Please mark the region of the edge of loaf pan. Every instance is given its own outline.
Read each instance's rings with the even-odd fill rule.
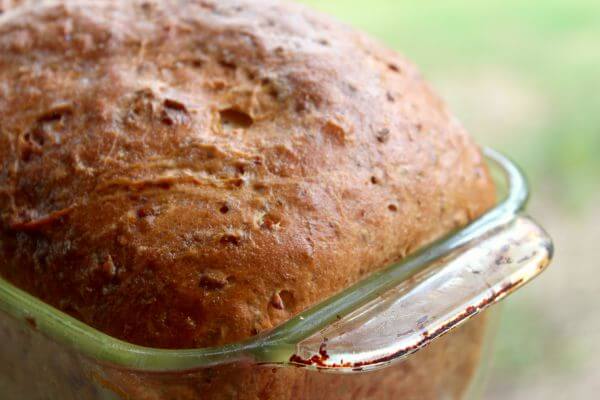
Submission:
[[[383,367],[408,356],[510,294],[534,278],[548,266],[553,254],[551,238],[535,223],[521,214],[528,200],[528,186],[522,171],[510,159],[487,147],[484,151],[500,192],[504,194],[496,206],[470,224],[423,248],[399,262],[373,274],[336,295],[310,308],[272,330],[242,342],[211,348],[169,350],[144,347],[124,342],[99,331],[47,304],[0,278],[0,311],[54,341],[98,362],[135,370],[156,372],[185,371],[241,362],[277,366],[296,366],[335,372],[361,372]],[[485,246],[500,246],[496,255],[493,249],[485,249],[488,256],[494,256],[490,271],[500,265],[497,254],[511,250],[507,244],[497,242],[518,233],[523,237],[520,243],[511,243],[521,253],[534,245],[533,256],[511,261],[506,255],[502,262],[514,268],[499,277],[495,287],[485,282],[486,287],[467,298],[457,298],[449,309],[449,303],[437,302],[447,308],[435,318],[409,313],[390,313],[392,303],[399,307],[410,307],[414,303],[400,304],[404,297],[416,294],[422,296],[429,285],[444,279],[458,279],[448,274],[456,259],[463,258]],[[358,329],[355,318],[368,314],[369,321],[385,318],[385,325],[413,323],[417,328],[411,330],[400,340],[400,335],[380,337],[375,341],[365,340],[365,331]],[[336,348],[332,334],[345,337]],[[459,265],[452,273],[459,273],[466,267]],[[437,287],[438,293],[452,293]]]

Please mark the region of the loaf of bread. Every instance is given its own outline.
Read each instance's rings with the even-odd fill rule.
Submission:
[[[0,271],[2,276],[52,305],[113,336],[141,345],[165,348],[191,348],[220,345],[245,339],[271,328],[481,214],[494,203],[494,189],[479,150],[411,63],[365,35],[297,5],[268,0],[224,0],[98,1],[68,0],[64,1],[31,1],[0,14]]]

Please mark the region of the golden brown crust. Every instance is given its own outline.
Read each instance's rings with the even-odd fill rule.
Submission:
[[[223,344],[248,337],[273,326],[482,213],[493,203],[493,188],[479,150],[410,63],[361,34],[297,5],[269,1],[86,1],[36,2],[0,15],[0,146],[1,273],[11,281],[105,332],[139,344],[162,347],[195,347]]]

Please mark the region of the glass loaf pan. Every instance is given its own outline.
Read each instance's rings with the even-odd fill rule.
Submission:
[[[486,154],[502,199],[493,209],[469,225],[311,308],[273,330],[246,341],[217,348],[170,350],[146,348],[123,342],[95,330],[0,279],[0,399],[18,399],[316,399],[455,398],[463,397],[471,389],[478,369],[485,361],[486,342],[494,330],[489,313],[473,317],[519,288],[543,271],[551,260],[553,249],[551,239],[536,223],[521,213],[529,195],[526,182],[518,167],[498,153],[486,148]],[[453,331],[424,351],[414,354],[449,331]]]

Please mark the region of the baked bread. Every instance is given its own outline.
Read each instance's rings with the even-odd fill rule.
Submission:
[[[106,333],[137,344],[166,348],[188,348],[220,345],[242,340],[272,327],[481,214],[494,203],[494,189],[479,149],[410,62],[360,33],[298,5],[267,0],[67,1],[30,2],[0,15],[0,273],[11,282]]]

